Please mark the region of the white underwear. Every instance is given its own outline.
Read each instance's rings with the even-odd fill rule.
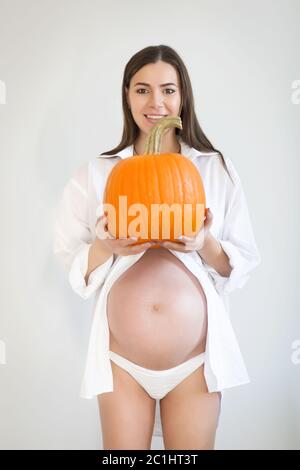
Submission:
[[[145,390],[153,399],[161,399],[188,376],[205,362],[205,352],[198,355],[172,368],[164,370],[153,370],[145,368],[134,363],[114,352],[109,349],[109,355],[110,359],[130,374]]]

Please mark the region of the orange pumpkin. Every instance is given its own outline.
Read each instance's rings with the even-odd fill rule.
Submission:
[[[204,219],[206,200],[202,179],[196,166],[185,156],[178,153],[160,153],[161,140],[165,131],[172,126],[182,129],[181,118],[176,116],[161,118],[148,135],[144,155],[135,155],[119,161],[113,168],[107,179],[103,200],[104,210],[107,214],[109,231],[117,238],[137,236],[138,240],[136,244],[144,243],[150,240],[177,240],[180,235],[192,237],[201,229]]]

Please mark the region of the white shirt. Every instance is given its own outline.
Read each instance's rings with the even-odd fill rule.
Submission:
[[[206,295],[207,303],[208,327],[206,345],[206,361],[204,365],[204,372],[209,392],[221,391],[227,388],[247,383],[250,381],[229,316],[228,294],[238,288],[242,287],[248,279],[250,273],[260,262],[260,256],[255,241],[241,181],[230,159],[225,157],[226,164],[235,184],[231,181],[222,165],[220,156],[216,153],[202,153],[186,144],[180,139],[181,153],[190,159],[200,171],[206,194],[206,206],[210,208],[213,215],[213,223],[210,230],[212,234],[221,244],[228,256],[232,270],[229,277],[223,277],[210,266],[206,265],[196,251],[186,253],[170,250],[198,279]],[[57,216],[54,228],[54,251],[64,267],[72,289],[84,299],[94,295],[93,315],[84,375],[81,386],[80,398],[92,398],[99,394],[113,391],[113,378],[109,354],[109,330],[106,310],[107,296],[113,284],[120,275],[136,262],[144,253],[126,256],[112,256],[90,274],[87,286],[84,278],[87,271],[89,249],[96,236],[95,229],[96,221],[100,214],[106,180],[113,166],[120,160],[133,155],[133,144],[119,152],[117,156],[104,155],[94,158],[77,169],[65,186],[57,212]]]

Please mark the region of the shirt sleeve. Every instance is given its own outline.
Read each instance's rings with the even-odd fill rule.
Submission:
[[[208,265],[202,260],[205,267],[214,283],[216,290],[221,294],[228,294],[238,288],[242,288],[250,276],[250,272],[261,263],[261,258],[255,240],[248,208],[244,192],[241,181],[231,161],[226,159],[227,166],[231,175],[233,176],[234,186],[232,183],[228,185],[227,207],[224,219],[223,228],[221,232],[221,238],[218,240],[224,251],[227,254],[232,271],[228,277],[221,276],[215,269]]]
[[[57,207],[54,225],[53,252],[58,259],[65,272],[68,274],[68,280],[73,290],[84,299],[89,298],[97,289],[101,287],[109,271],[114,259],[113,255],[101,265],[90,273],[87,285],[84,279],[87,271],[89,251],[93,241],[91,232],[88,222],[88,163],[78,169],[68,183],[64,187],[61,199]]]

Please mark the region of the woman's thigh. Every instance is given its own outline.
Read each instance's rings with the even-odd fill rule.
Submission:
[[[163,398],[160,402],[160,411],[165,449],[208,449],[212,450],[214,448],[216,432],[218,425],[221,407],[221,392],[215,392],[209,393],[207,387],[204,375],[204,366],[202,365],[180,383]]]
[[[114,388],[113,392],[104,393],[98,396],[98,402],[103,442],[103,449],[150,449],[154,425],[156,400],[150,397],[144,389],[136,381],[129,373],[111,361],[112,368]]]

